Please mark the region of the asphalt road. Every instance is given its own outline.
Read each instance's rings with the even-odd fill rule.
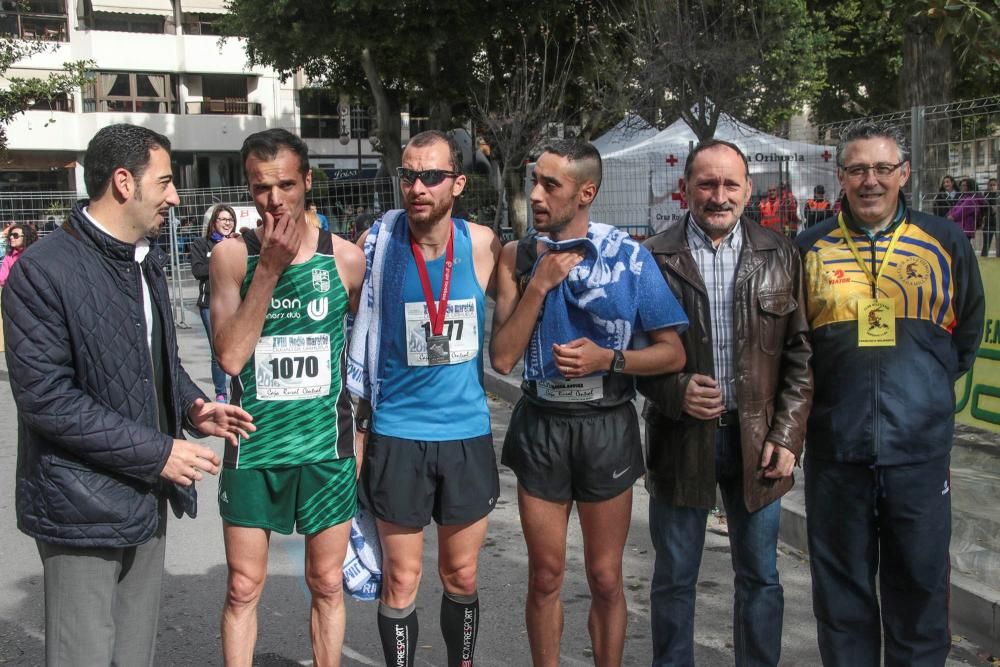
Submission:
[[[200,484],[200,516],[196,519],[170,520],[156,665],[196,666],[221,664],[219,621],[226,576],[221,524],[216,507],[214,478]],[[34,542],[17,531],[13,503],[16,438],[15,409],[6,379],[6,363],[0,363],[0,441],[0,501],[0,665],[39,665],[43,663],[43,614],[41,568]],[[501,467],[502,496],[491,516],[489,533],[480,558],[481,623],[476,662],[481,667],[530,665],[530,659],[523,619],[527,567],[526,552],[519,525],[514,475]],[[311,664],[308,621],[309,596],[301,573],[304,553],[302,537],[272,535],[268,580],[259,610],[259,631],[255,664],[270,667]],[[733,589],[729,549],[723,523],[711,517],[698,586],[696,630],[696,663],[711,666],[733,664],[731,613]],[[651,656],[648,606],[648,590],[653,560],[647,521],[648,498],[640,483],[635,486],[631,531],[625,552],[625,580],[629,614],[624,665],[649,665]],[[778,562],[785,595],[782,665],[819,665],[810,597],[808,564],[801,554],[781,547]],[[561,664],[573,666],[593,664],[586,626],[588,598],[579,528],[575,512],[570,521],[567,573],[563,591],[565,619]],[[426,534],[425,577],[417,602],[420,623],[418,665],[444,665],[446,656],[437,623],[441,589],[436,574],[436,539],[432,530]],[[375,621],[376,604],[348,601],[344,665],[383,665]],[[207,343],[196,314],[187,311],[186,318],[195,328],[179,331],[182,359],[191,374],[207,391],[211,391]],[[490,400],[498,456],[510,413],[510,405],[498,400]],[[988,664],[960,639],[948,665]],[[213,444],[221,452],[221,441]]]

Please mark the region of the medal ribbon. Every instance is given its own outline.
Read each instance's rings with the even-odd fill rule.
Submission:
[[[843,211],[838,216],[838,225],[844,236],[846,242],[856,261],[867,277],[872,287],[872,298],[878,298],[878,283],[886,267],[904,227],[909,222],[905,219],[900,222],[891,238],[887,249],[877,270],[877,274],[873,275],[867,263],[862,257],[846,225]]]
[[[453,238],[454,234],[454,226],[452,225],[447,245],[439,304],[435,304],[425,260],[418,244],[411,236],[411,250],[414,258],[424,294],[429,317],[432,335],[437,336],[442,335],[451,282],[454,250]]]

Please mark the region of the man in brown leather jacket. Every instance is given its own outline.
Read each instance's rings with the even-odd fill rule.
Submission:
[[[639,389],[647,398],[647,487],[651,495],[649,519],[656,559],[651,591],[651,618],[655,665],[692,665],[695,591],[702,552],[708,511],[715,503],[717,483],[726,508],[736,581],[734,608],[734,643],[737,665],[777,665],[780,654],[783,596],[775,562],[781,498],[793,485],[792,470],[801,455],[812,390],[801,266],[796,250],[785,237],[741,216],[752,188],[745,155],[732,143],[711,140],[700,143],[686,158],[684,186],[690,213],[678,224],[645,241],[661,271],[690,320],[690,327],[681,337],[688,358],[683,371],[639,380]]]

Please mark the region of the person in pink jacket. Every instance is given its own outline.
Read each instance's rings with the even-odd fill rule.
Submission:
[[[31,243],[35,241],[37,237],[33,228],[28,224],[17,223],[10,227],[7,232],[7,252],[0,264],[0,287],[6,284],[9,273],[14,264],[19,258]]]
[[[985,211],[984,206],[984,201],[977,191],[975,181],[971,178],[964,178],[959,183],[960,194],[957,201],[948,212],[947,218],[957,223],[963,230],[965,234],[970,240],[974,238],[978,222]]]

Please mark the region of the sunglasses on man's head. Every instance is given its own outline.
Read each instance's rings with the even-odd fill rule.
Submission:
[[[419,170],[421,171],[401,167],[397,167],[397,175],[401,181],[408,184],[413,184],[418,179],[423,182],[425,186],[432,187],[442,182],[447,178],[455,178],[461,174],[453,171],[437,169]]]

